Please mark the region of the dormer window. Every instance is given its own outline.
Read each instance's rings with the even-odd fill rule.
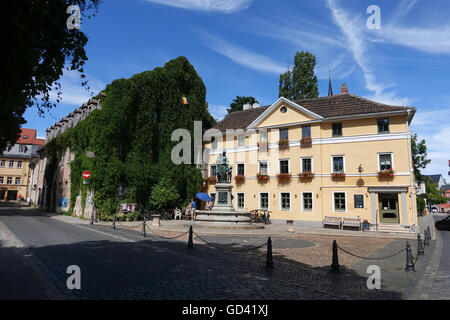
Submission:
[[[283,114],[285,114],[287,112],[287,108],[284,106],[280,108],[280,112]]]

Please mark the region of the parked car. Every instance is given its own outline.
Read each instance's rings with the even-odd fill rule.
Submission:
[[[441,220],[435,222],[435,225],[436,229],[441,230],[449,230],[450,232],[450,216],[447,216],[447,217]]]

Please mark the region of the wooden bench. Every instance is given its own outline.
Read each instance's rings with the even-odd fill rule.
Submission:
[[[325,225],[337,225],[339,229],[341,229],[342,219],[341,217],[327,216],[325,216],[323,221],[322,222],[322,226],[324,229]]]
[[[362,228],[362,222],[360,217],[354,218],[348,217],[344,217],[342,223],[342,228],[343,230],[344,226],[353,227],[358,227],[359,230],[363,229]]]

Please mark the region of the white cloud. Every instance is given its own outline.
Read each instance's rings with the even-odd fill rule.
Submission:
[[[218,105],[210,104],[208,107],[209,111],[216,120],[220,121],[228,114],[227,109],[230,106],[222,105]]]
[[[405,17],[412,9],[419,0],[400,0],[398,4],[395,9],[392,17],[390,21],[390,24],[395,24]]]
[[[153,3],[185,9],[191,10],[204,11],[216,12],[227,13],[231,13],[243,10],[248,8],[253,0],[146,0]]]
[[[232,44],[216,36],[207,33],[203,33],[205,40],[205,45],[211,49],[227,57],[236,63],[251,69],[263,72],[277,74],[279,75],[287,70],[287,66],[275,61],[268,57],[261,54],[250,51]]]
[[[406,97],[398,97],[395,91],[387,92],[386,93],[385,91],[380,93],[368,96],[367,99],[382,103],[389,105],[398,106],[411,106],[413,102],[413,99]]]
[[[61,84],[61,90],[62,94],[60,103],[71,104],[79,106],[88,101],[92,97],[90,92],[86,90],[86,88],[81,85],[82,81],[84,80],[80,79],[80,74],[76,71],[64,71],[63,75],[59,81]],[[105,84],[98,79],[87,74],[85,79],[89,80],[88,84],[92,93],[96,94],[105,88]],[[57,90],[54,88],[50,94],[50,100],[54,103],[56,103],[57,95]]]

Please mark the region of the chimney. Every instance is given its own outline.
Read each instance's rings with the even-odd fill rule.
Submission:
[[[261,106],[257,103],[254,103],[253,106],[253,108],[257,108]]]
[[[248,103],[247,103],[243,105],[243,110],[247,110],[252,108],[252,105]]]
[[[341,87],[341,94],[348,94],[348,90],[346,84],[342,84]]]

